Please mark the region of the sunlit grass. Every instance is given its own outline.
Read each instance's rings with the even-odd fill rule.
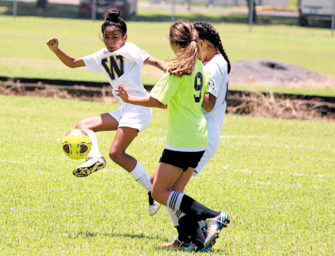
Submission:
[[[104,103],[43,98],[0,96],[0,201],[0,255],[186,255],[182,252],[173,252],[159,248],[159,244],[171,240],[176,233],[163,207],[154,217],[148,217],[146,192],[124,171],[108,159],[108,151],[114,136],[113,132],[97,133],[101,151],[108,161],[105,169],[86,178],[78,179],[70,171],[81,162],[68,159],[61,151],[60,141],[64,133],[73,128],[76,122],[83,118],[115,109],[117,105]],[[212,255],[332,255],[335,250],[334,220],[335,216],[334,193],[335,145],[335,122],[323,122],[271,119],[226,115],[219,148],[217,153],[197,178],[192,178],[187,188],[188,194],[214,209],[228,211],[233,221],[222,233]],[[166,111],[156,109],[153,113],[153,119],[149,127],[140,134],[129,148],[128,153],[135,156],[150,173],[154,170],[165,143],[166,129]]]
[[[98,81],[106,81],[102,73],[90,74],[85,67],[73,70],[66,68],[48,48],[45,43],[50,38],[54,36],[59,38],[62,49],[75,57],[81,57],[92,53],[104,47],[103,43],[100,38],[100,32],[101,20],[97,21],[68,19],[58,18],[18,17],[14,20],[12,17],[0,16],[1,31],[0,50],[0,76],[27,77]],[[334,38],[330,36],[329,30],[320,28],[304,28],[295,26],[277,25],[256,25],[250,34],[247,24],[213,23],[221,36],[225,50],[232,61],[247,59],[268,59],[298,65],[331,77],[335,78],[335,65],[331,65],[335,58],[335,47]],[[167,61],[174,58],[167,38],[170,22],[134,21],[128,21],[128,40],[136,44],[154,56]],[[153,67],[145,66],[143,72],[142,81],[146,84],[154,84],[162,74]]]

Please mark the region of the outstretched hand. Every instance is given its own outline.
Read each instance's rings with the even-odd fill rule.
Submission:
[[[48,40],[46,44],[47,44],[50,50],[54,52],[58,49],[58,39],[56,38],[52,38]]]
[[[116,95],[119,96],[124,102],[128,102],[129,95],[127,90],[125,88],[123,84],[119,84],[116,90],[114,91],[118,94]]]

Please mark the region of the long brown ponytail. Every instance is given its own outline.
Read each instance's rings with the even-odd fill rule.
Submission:
[[[185,74],[190,74],[195,70],[196,61],[199,57],[198,34],[192,23],[187,22],[178,22],[173,24],[170,28],[169,40],[171,45],[177,45],[180,49],[176,54],[177,58],[168,64],[168,71],[178,76],[181,76]]]

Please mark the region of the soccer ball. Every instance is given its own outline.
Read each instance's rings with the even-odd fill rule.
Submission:
[[[90,151],[91,147],[91,141],[89,136],[83,131],[79,129],[74,129],[66,133],[62,139],[62,148],[65,155],[72,159],[77,160],[82,159],[86,157]]]

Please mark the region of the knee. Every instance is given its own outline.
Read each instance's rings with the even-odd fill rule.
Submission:
[[[151,195],[154,200],[160,203],[161,203],[159,199],[159,193],[157,189],[153,186],[151,191]]]
[[[84,120],[80,120],[79,123],[78,121],[75,127],[76,129],[80,129],[83,130],[87,127],[85,127],[85,123]]]
[[[152,197],[153,199],[161,204],[166,205],[166,201],[168,200],[164,200],[164,191],[158,188],[156,187],[158,186],[153,186],[151,192]]]
[[[121,162],[123,152],[120,152],[114,149],[111,149],[109,153],[109,158],[110,156],[111,160],[118,164],[119,163]]]

